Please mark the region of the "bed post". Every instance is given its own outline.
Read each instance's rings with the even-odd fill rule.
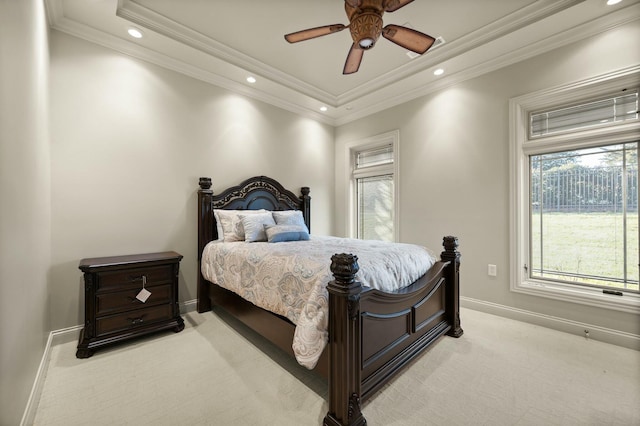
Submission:
[[[211,302],[209,296],[209,285],[202,275],[201,268],[201,260],[203,249],[206,244],[214,239],[214,233],[212,204],[213,190],[210,189],[212,185],[211,178],[205,177],[200,177],[199,182],[200,189],[198,191],[198,249],[197,254],[198,258],[197,293],[197,312],[202,313],[211,310]]]
[[[361,412],[360,400],[361,392],[361,336],[360,303],[361,283],[355,280],[355,275],[359,269],[356,256],[345,253],[332,255],[331,271],[334,277],[327,287],[329,295],[329,326],[328,330],[329,338],[328,347],[329,353],[328,398],[329,410],[323,421],[324,426],[366,426],[366,421]]]
[[[451,330],[446,334],[457,338],[463,335],[461,325],[459,311],[459,271],[461,255],[457,250],[458,246],[458,239],[453,236],[445,236],[443,239],[443,245],[445,250],[441,253],[441,260],[450,262],[447,267],[446,278],[446,309],[448,316],[448,320],[452,326]]]
[[[301,197],[300,195],[301,203],[301,209],[303,216],[305,222],[307,226],[309,232],[311,232],[310,225],[310,205],[311,197],[309,196],[310,188],[308,187],[301,187]]]

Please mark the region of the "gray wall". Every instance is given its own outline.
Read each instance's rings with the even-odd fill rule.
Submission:
[[[317,234],[331,234],[334,181],[334,128],[291,113],[53,30],[51,37],[51,76],[52,252],[50,304],[53,330],[83,323],[81,273],[77,268],[80,258],[174,250],[184,255],[180,277],[180,301],[196,299],[197,256],[196,195],[198,176],[213,177],[214,190],[226,188],[254,175],[269,175],[293,190],[309,185],[312,198],[312,231]]]
[[[50,155],[47,130],[47,85],[48,63],[47,28],[42,0],[0,0],[0,331],[0,425],[19,425],[42,356],[50,326],[48,319],[47,278],[50,261]]]
[[[400,241],[424,244],[440,252],[443,235],[458,235],[463,259],[461,274],[461,295],[487,304],[498,304],[503,312],[521,310],[640,335],[640,317],[636,315],[519,294],[510,291],[509,274],[509,123],[508,103],[510,98],[591,77],[640,63],[640,50],[636,49],[640,36],[640,25],[637,21],[606,33],[450,87],[336,129],[336,233],[346,235],[345,189],[346,144],[396,129],[400,131]],[[487,264],[498,265],[498,277],[488,277]]]

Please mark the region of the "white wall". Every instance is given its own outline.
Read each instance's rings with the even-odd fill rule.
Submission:
[[[312,199],[312,231],[317,234],[331,234],[334,181],[334,128],[241,96],[205,83],[53,30],[51,37],[52,268],[51,300],[52,328],[57,329],[82,324],[84,315],[80,272],[77,268],[80,258],[174,250],[184,255],[180,277],[180,301],[196,299],[197,258],[196,195],[198,176],[213,177],[214,191],[234,185],[251,176],[266,175],[277,179],[287,188],[298,191],[301,186],[310,186]]]
[[[343,185],[346,161],[345,144],[396,129],[400,130],[400,241],[425,244],[440,253],[443,235],[458,235],[463,259],[461,270],[461,294],[465,297],[513,308],[640,335],[640,317],[635,315],[517,294],[509,290],[509,176],[508,102],[510,98],[535,91],[584,79],[640,63],[640,23],[636,22],[598,36],[439,91],[377,114],[339,127],[336,131],[336,232],[343,236],[346,232],[345,189]],[[498,277],[487,276],[487,264],[497,264]]]
[[[42,0],[0,0],[0,331],[0,425],[19,425],[41,359],[49,330],[47,296],[47,279],[50,257],[50,155],[47,132],[47,85],[48,63],[47,28]]]

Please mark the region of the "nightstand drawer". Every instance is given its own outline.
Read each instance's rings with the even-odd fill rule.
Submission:
[[[172,319],[172,305],[167,304],[149,308],[134,310],[119,314],[96,319],[96,327],[97,337],[105,334],[137,328],[160,321],[168,320]]]
[[[162,265],[164,266],[132,268],[125,270],[98,273],[97,284],[97,291],[101,292],[111,290],[121,290],[131,288],[142,288],[143,277],[146,277],[146,286],[150,286],[160,284],[170,284],[174,278],[172,275],[173,267],[170,265]]]
[[[141,336],[169,329],[178,332],[184,329],[184,322],[180,315],[178,298],[179,286],[179,265],[183,256],[173,251],[81,259],[78,267],[84,274],[84,297],[85,322],[79,337],[76,355],[79,359],[91,357],[96,349]],[[151,293],[144,303],[135,298],[144,287]]]
[[[172,299],[172,286],[169,284],[158,286],[151,286],[147,285],[146,289],[152,293],[144,303],[135,298],[141,290],[141,286],[131,290],[108,293],[103,293],[96,295],[96,316],[101,316],[107,314],[121,312],[161,304],[170,303]]]

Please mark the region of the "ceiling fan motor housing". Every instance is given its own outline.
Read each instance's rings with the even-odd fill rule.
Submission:
[[[375,12],[368,12],[367,11],[354,15],[351,21],[350,26],[351,35],[354,42],[364,49],[368,49],[373,47],[380,36],[382,31],[383,20],[380,14]]]

